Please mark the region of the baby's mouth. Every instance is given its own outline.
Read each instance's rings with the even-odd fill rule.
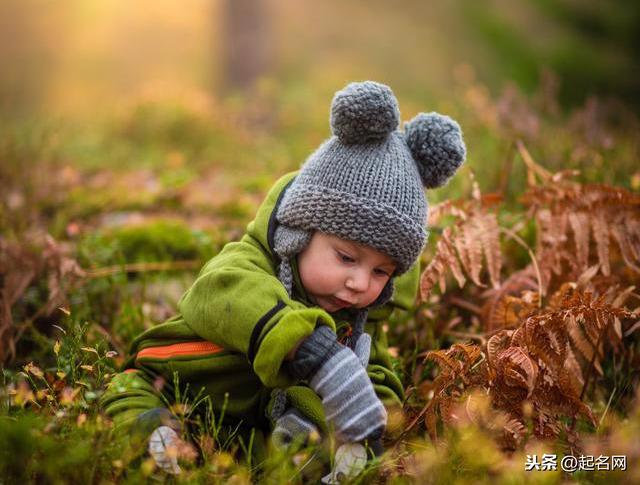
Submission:
[[[329,300],[333,305],[338,307],[338,309],[341,309],[353,306],[353,303],[349,302],[350,301],[343,300],[335,296],[331,296],[327,298],[329,299]]]

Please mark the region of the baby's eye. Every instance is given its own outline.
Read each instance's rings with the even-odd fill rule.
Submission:
[[[389,277],[390,275],[388,272],[382,269],[376,269],[375,268],[374,273],[379,276],[384,276]]]
[[[339,258],[342,262],[347,263],[351,263],[355,262],[355,259],[346,254],[339,252],[337,252]]]

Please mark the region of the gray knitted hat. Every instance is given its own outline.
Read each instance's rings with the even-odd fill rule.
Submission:
[[[330,121],[333,136],[324,142],[307,160],[284,196],[276,216],[281,225],[276,233],[276,251],[283,260],[301,251],[308,243],[311,231],[317,230],[368,245],[390,256],[398,265],[395,276],[405,272],[418,259],[426,240],[427,203],[423,187],[432,188],[444,185],[464,161],[466,151],[459,125],[449,117],[435,113],[421,113],[404,125],[404,132],[397,130],[400,116],[397,100],[389,87],[372,81],[350,84],[336,94],[332,103]]]

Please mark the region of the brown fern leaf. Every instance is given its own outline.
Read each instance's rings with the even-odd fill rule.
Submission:
[[[444,241],[442,248],[444,261],[448,266],[457,282],[459,287],[462,288],[466,282],[463,272],[455,252],[452,240],[452,231],[451,227],[447,227],[443,232],[441,241]]]
[[[453,226],[445,228],[441,237],[436,246],[436,253],[421,276],[421,299],[426,299],[437,282],[442,291],[446,290],[445,272],[450,269],[460,288],[465,285],[467,276],[476,286],[485,287],[480,278],[483,267],[483,254],[487,264],[487,269],[492,287],[496,288],[500,287],[500,274],[502,266],[502,257],[500,245],[500,230],[496,214],[486,208],[496,203],[500,198],[494,195],[483,196],[479,192],[474,181],[474,199],[463,203],[450,201],[439,205],[430,213],[429,224],[436,224],[446,215],[453,216],[457,219]]]
[[[444,423],[448,425],[451,425],[453,421],[454,401],[453,399],[442,399],[439,403],[438,409],[441,417]]]
[[[500,288],[500,275],[502,264],[502,255],[500,245],[500,231],[496,214],[487,212],[489,213],[478,213],[473,219],[476,231],[482,244],[482,248],[487,262],[487,267],[491,283],[494,288]]]
[[[597,211],[590,219],[597,250],[598,259],[601,267],[602,273],[606,276],[610,275],[609,246],[609,234],[608,225],[602,211]]]
[[[444,262],[445,254],[442,247],[447,243],[440,240],[437,246],[436,254],[422,273],[420,281],[420,295],[421,301],[426,301],[436,283],[439,281],[441,282],[441,289],[445,284],[443,281],[445,272],[447,268]]]
[[[610,237],[615,239],[624,265],[638,273],[640,268],[640,196],[620,188],[594,184],[581,185],[561,177],[547,177],[544,185],[531,187],[522,199],[529,206],[538,226],[536,252],[544,282],[548,282],[547,277],[553,274],[559,275],[565,260],[575,272],[583,272],[590,263],[590,246],[592,239],[596,250],[595,253],[603,275],[609,276],[612,271],[613,260],[610,253]],[[569,244],[569,239],[566,234],[566,220],[572,231],[574,244]]]
[[[565,308],[567,298],[572,294],[576,284],[569,282],[565,282],[550,296],[546,307],[550,310],[560,310]]]
[[[509,330],[501,330],[492,336],[487,342],[487,359],[490,366],[495,368],[497,364],[497,359],[499,353],[507,348],[510,344],[513,331]]]
[[[599,268],[599,264],[596,264],[587,268],[581,273],[577,280],[575,285],[576,289],[583,290],[587,289],[591,285],[592,281],[598,272]]]
[[[443,369],[447,369],[453,371],[461,370],[461,366],[459,362],[451,357],[451,352],[448,350],[438,350],[436,351],[429,351],[425,357],[424,362],[429,361],[433,361],[440,365]]]
[[[482,241],[476,226],[472,219],[461,226],[462,238],[456,238],[456,246],[465,270],[474,284],[480,287],[486,286],[480,280],[480,273],[482,269]]]
[[[576,257],[578,268],[584,268],[588,265],[589,257],[589,244],[590,240],[589,235],[589,218],[585,213],[579,212],[570,212],[568,216],[570,225],[574,234],[574,238],[576,250]]]
[[[490,332],[496,329],[505,328],[512,328],[520,324],[519,314],[512,304],[514,301],[506,298],[510,296],[520,295],[525,291],[537,289],[537,283],[532,265],[523,270],[515,272],[504,281],[499,289],[488,289],[481,296],[487,300],[483,305],[481,314],[484,331]]]
[[[428,352],[425,360],[431,360],[437,363],[443,369],[433,382],[434,395],[431,400],[409,426],[410,429],[420,417],[424,415],[425,426],[432,440],[437,439],[437,413],[440,412],[440,417],[444,420],[450,419],[448,413],[452,407],[454,400],[458,400],[462,395],[461,386],[467,388],[486,385],[487,381],[486,363],[477,370],[473,367],[480,362],[481,350],[478,346],[458,343],[447,350],[432,351]]]
[[[558,411],[569,416],[576,417],[582,415],[589,419],[591,423],[595,426],[595,418],[589,406],[580,399],[580,390],[582,389],[575,385],[575,380],[573,376],[566,372],[562,372],[558,377],[557,384],[564,399],[562,405],[559,406]]]
[[[621,292],[617,292],[614,299],[610,301],[606,301],[614,308],[623,308],[626,302],[626,301],[636,288],[635,286],[630,286]]]
[[[526,340],[524,326],[522,325],[516,329],[515,330],[512,335],[512,345],[520,347],[526,347]]]
[[[463,343],[454,343],[451,348],[451,352],[462,357],[463,357],[464,369],[468,369],[469,367],[474,364],[481,354],[481,350],[479,346],[473,344]]]
[[[432,400],[427,406],[424,415],[424,423],[431,440],[435,442],[437,439],[437,423],[436,406],[431,403],[435,402]]]
[[[617,242],[622,257],[626,265],[634,271],[640,274],[640,269],[637,265],[640,261],[640,239],[634,244],[632,241],[632,235],[622,223],[621,220],[610,226],[611,232]]]
[[[526,345],[531,354],[540,358],[549,369],[557,375],[564,364],[568,343],[568,339],[563,321],[555,315],[551,314],[529,317],[524,324],[524,329]]]
[[[432,227],[440,224],[441,220],[445,217],[451,215],[454,207],[454,200],[449,199],[435,205],[429,207],[428,218],[428,226]]]
[[[422,301],[426,301],[436,282],[438,282],[442,293],[446,292],[446,284],[445,275],[448,269],[451,271],[459,286],[463,287],[466,281],[454,249],[452,239],[452,229],[448,226],[443,232],[442,236],[436,246],[436,254],[421,275],[420,288],[420,292]]]
[[[537,310],[537,300],[527,301],[523,298],[518,298],[507,295],[495,305],[492,326],[492,328],[513,328],[519,325],[522,320],[533,311]],[[532,294],[537,296],[537,292]]]
[[[501,442],[502,448],[508,450],[516,450],[523,442],[527,434],[527,428],[519,418],[511,417],[504,426]]]
[[[572,345],[582,356],[586,362],[593,362],[595,368],[600,375],[603,375],[603,370],[598,359],[593,360],[595,351],[594,349],[594,345],[584,334],[582,329],[573,315],[569,315],[567,326],[570,339]]]
[[[576,379],[571,379],[571,385],[574,386],[575,385],[574,391],[576,395],[580,394],[584,385],[584,379],[581,367],[571,347],[569,347],[567,351],[567,357],[565,361],[564,368],[565,373],[575,378]]]
[[[538,366],[529,357],[524,350],[518,347],[510,347],[498,354],[497,362],[497,366],[504,374],[506,384],[510,386],[520,386],[527,390],[526,397],[529,397],[535,388],[538,375]]]

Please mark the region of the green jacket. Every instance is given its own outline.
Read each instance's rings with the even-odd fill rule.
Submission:
[[[131,356],[124,366],[125,370],[113,378],[101,401],[106,412],[114,421],[116,428],[130,425],[142,412],[158,407],[171,407],[178,395],[209,397],[215,413],[221,413],[224,405],[226,422],[241,421],[246,425],[268,430],[271,424],[265,415],[272,389],[299,385],[288,373],[283,363],[285,357],[299,340],[310,335],[318,325],[327,325],[337,331],[339,337],[349,326],[349,313],[345,311],[332,315],[309,302],[299,279],[294,258],[292,262],[295,279],[293,299],[289,295],[276,276],[277,261],[273,248],[276,208],[286,188],[297,174],[291,173],[281,178],[271,190],[241,240],[227,244],[220,253],[205,264],[195,282],[179,301],[179,315],[146,331],[134,340],[131,347]],[[386,402],[400,402],[404,396],[400,380],[393,372],[382,322],[397,307],[408,309],[413,303],[418,285],[418,268],[414,267],[411,271],[395,280],[396,289],[393,299],[383,307],[371,311],[365,330],[372,335],[372,349],[368,373],[379,396]],[[324,415],[315,413],[320,403],[301,403],[294,396],[291,400],[319,425]],[[301,394],[307,402],[310,394],[305,391]]]

